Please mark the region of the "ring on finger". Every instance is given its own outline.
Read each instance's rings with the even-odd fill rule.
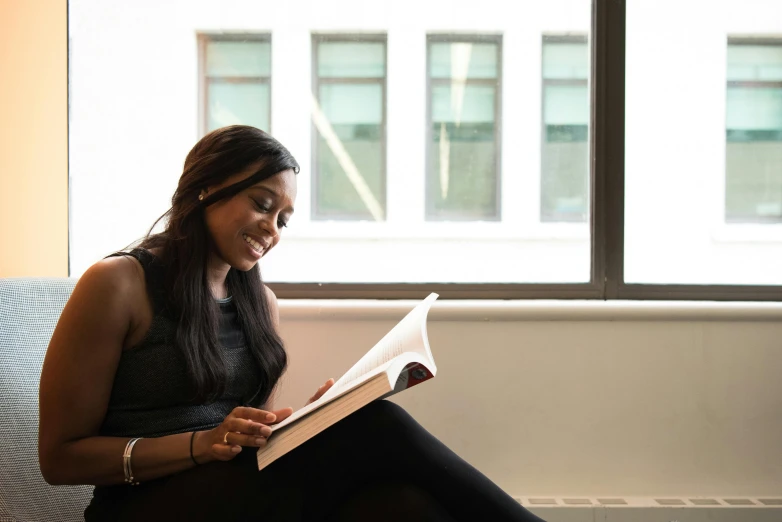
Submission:
[[[224,436],[223,439],[223,443],[227,445],[229,445],[228,438],[228,436],[230,432],[227,431]]]

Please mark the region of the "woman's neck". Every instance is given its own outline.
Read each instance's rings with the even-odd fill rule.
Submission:
[[[207,265],[207,282],[214,298],[221,299],[228,297],[228,293],[226,285],[226,279],[230,266],[217,256],[212,254]]]

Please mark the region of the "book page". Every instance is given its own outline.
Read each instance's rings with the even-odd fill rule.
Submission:
[[[426,327],[426,320],[429,309],[439,295],[433,293],[420,303],[371,349],[322,396],[316,401],[296,411],[287,419],[271,426],[273,431],[280,429],[311,413],[340,395],[359,385],[373,375],[387,370],[394,359],[407,352],[412,352],[404,360],[410,360],[410,358],[424,360],[433,377],[436,372],[436,367],[429,346]],[[397,371],[403,370],[401,366]],[[396,361],[400,363],[405,361]]]
[[[379,367],[405,352],[415,352],[421,354],[427,361],[431,361],[432,372],[437,372],[429,346],[426,328],[426,321],[428,312],[433,302],[437,299],[438,294],[432,293],[409,313],[352,367],[340,378],[324,396],[336,395],[341,387],[353,381]]]

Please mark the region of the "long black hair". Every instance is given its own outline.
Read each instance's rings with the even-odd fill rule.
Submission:
[[[209,401],[218,398],[225,389],[227,378],[226,362],[218,345],[219,306],[212,295],[207,282],[207,263],[211,242],[203,211],[213,203],[233,196],[246,188],[285,170],[299,171],[299,165],[287,149],[267,133],[251,126],[235,125],[215,130],[203,137],[188,154],[169,210],[159,218],[138,246],[145,249],[155,249],[165,271],[165,300],[171,314],[178,322],[175,342],[185,359],[189,376],[195,388],[198,400]],[[261,386],[248,401],[261,406],[267,401],[287,365],[287,357],[282,341],[275,329],[259,268],[244,272],[231,267],[226,278],[227,290],[232,297],[247,345],[258,365],[261,375]],[[247,169],[254,164],[260,164],[259,170],[244,180],[221,189],[199,201],[201,191],[222,183],[229,177]],[[152,235],[152,230],[163,218],[167,218],[165,230]]]

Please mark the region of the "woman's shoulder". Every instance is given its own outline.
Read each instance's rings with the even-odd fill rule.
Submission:
[[[126,299],[144,291],[145,287],[145,280],[144,269],[138,258],[131,255],[115,255],[100,260],[87,269],[79,279],[78,286],[91,290],[97,295],[110,295],[114,297]]]

